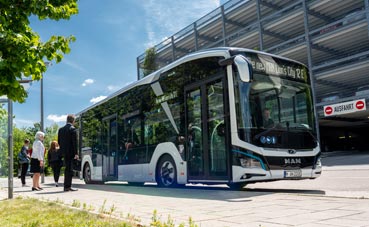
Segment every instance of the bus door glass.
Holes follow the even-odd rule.
[[[117,151],[118,153],[117,144],[117,121],[116,116],[112,116],[103,120],[103,134],[102,138],[104,138],[103,145],[103,176],[108,178],[113,177],[114,179],[117,175]]]
[[[226,179],[227,175],[227,154],[225,121],[224,96],[224,79],[218,79],[190,86],[185,89],[186,95],[186,122],[187,128],[186,132],[187,144],[187,155],[189,180],[204,179]]]

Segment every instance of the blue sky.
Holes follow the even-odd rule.
[[[45,128],[53,123],[64,124],[68,113],[77,113],[104,97],[108,96],[137,79],[136,57],[143,53],[149,47],[156,44],[175,33],[226,2],[222,0],[108,0],[79,0],[79,14],[68,20],[62,20],[57,22],[48,20],[40,21],[35,17],[31,17],[31,27],[46,41],[52,35],[74,35],[77,39],[71,46],[71,53],[65,56],[62,62],[58,64],[53,63],[44,75],[44,116]],[[18,128],[31,126],[35,123],[40,121],[40,82],[33,82],[28,91],[29,95],[25,103],[14,103],[14,122]]]

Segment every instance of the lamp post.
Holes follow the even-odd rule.
[[[41,83],[40,90],[41,88],[40,95],[40,107],[41,105],[40,110],[41,119],[40,124],[40,131],[44,132],[44,110],[43,106],[44,108],[43,97],[43,78],[41,78]],[[44,183],[45,181],[45,179],[44,170],[41,175],[41,183]]]
[[[8,98],[8,165],[8,198],[11,199],[13,198],[13,174],[14,168],[13,170],[14,160],[13,141],[13,104],[12,100]],[[21,80],[18,82],[24,86],[25,88],[25,85],[33,81],[31,80]]]
[[[43,89],[43,78],[42,76],[40,83],[41,81],[40,88],[40,118],[41,116],[40,123],[40,131],[44,132],[44,108]],[[45,176],[44,171],[41,175],[41,183],[44,183],[45,181]],[[52,65],[52,63],[50,62],[44,62],[46,66],[47,67]]]
[[[8,99],[8,164],[9,162],[8,169],[8,199],[12,199],[13,197],[13,166],[14,162],[13,151],[13,117],[12,119],[13,113],[13,103],[11,99]]]

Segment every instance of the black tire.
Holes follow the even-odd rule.
[[[228,186],[231,190],[238,190],[236,191],[241,190],[248,184],[244,182],[239,182],[237,183],[229,183]]]
[[[92,183],[91,176],[91,169],[88,163],[86,164],[85,165],[83,171],[83,175],[84,181],[86,184],[90,184]]]
[[[156,173],[156,179],[158,186],[163,187],[176,187],[177,185],[177,172],[175,163],[172,157],[168,155],[164,155],[160,160],[157,166]]]

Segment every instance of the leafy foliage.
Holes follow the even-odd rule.
[[[74,14],[78,14],[77,0],[0,0],[0,91],[0,95],[7,95],[11,100],[23,103],[28,94],[19,83],[23,76],[28,77],[32,76],[32,80],[40,80],[47,68],[44,60],[60,62],[65,54],[70,52],[69,42],[75,41],[75,37],[52,36],[48,41],[42,42],[39,35],[31,29],[29,18],[32,15],[36,15],[40,20],[49,19],[55,20],[64,19],[68,19]]]
[[[13,128],[13,143],[14,165],[14,175],[16,175],[19,167],[18,159],[18,155],[24,143],[25,138],[31,141],[30,145],[29,145],[31,149],[35,136],[36,132],[40,130],[40,123],[35,123],[33,127],[23,128],[20,129],[15,126]],[[8,176],[8,142],[7,138],[8,134],[8,116],[7,111],[0,105],[0,176]],[[44,143],[46,150],[48,150],[52,141],[57,139],[58,126],[59,125],[55,124],[45,128],[45,138]],[[45,174],[51,173],[51,170],[47,165],[45,169]],[[45,158],[47,154],[46,152]]]
[[[155,71],[157,68],[155,61],[156,50],[155,47],[154,47],[147,49],[145,52],[145,57],[143,65],[144,71],[144,76],[146,76]]]

